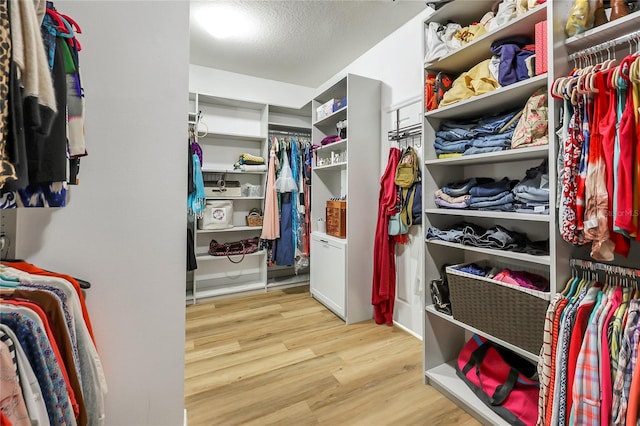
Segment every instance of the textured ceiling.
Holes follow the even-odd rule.
[[[213,68],[311,87],[319,86],[388,35],[426,8],[425,1],[398,0],[370,1],[301,0],[293,1],[275,1],[221,0],[199,1],[191,0],[191,28],[190,63]],[[253,21],[252,34],[241,38],[215,39],[204,30],[196,18],[210,7],[233,7]]]

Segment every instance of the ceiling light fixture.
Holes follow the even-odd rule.
[[[251,19],[247,15],[242,13],[238,10],[226,5],[216,5],[219,7],[213,7],[198,12],[198,20],[204,29],[215,38],[221,39],[240,36],[244,34],[248,34],[252,27]]]

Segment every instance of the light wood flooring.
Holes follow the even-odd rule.
[[[348,326],[310,296],[306,286],[260,294],[200,303],[187,307],[186,334],[185,401],[189,426],[250,424],[255,425],[430,425],[479,425],[476,421],[437,391],[422,382],[422,342],[396,327],[380,326],[371,321]]]

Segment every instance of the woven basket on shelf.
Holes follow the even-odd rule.
[[[255,208],[253,208],[246,217],[247,226],[254,227],[258,227],[263,225],[263,217],[259,209]]]
[[[446,267],[453,317],[457,320],[514,345],[534,354],[539,354],[542,345],[545,317],[550,298],[550,293],[526,289],[475,275],[462,272],[452,267]]]

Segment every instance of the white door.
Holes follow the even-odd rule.
[[[410,227],[410,242],[406,245],[396,245],[396,297],[394,311],[394,322],[418,337],[423,338],[424,297],[422,292],[423,284],[423,260],[424,238],[423,227],[419,225]],[[422,122],[422,99],[418,97],[416,101],[389,111],[387,120],[383,120],[390,126],[384,131],[396,130],[396,124],[399,116],[398,128],[408,127]],[[400,149],[404,148],[407,144],[412,145],[422,161],[421,137],[399,141]],[[380,166],[383,171],[386,167],[386,161],[388,157],[388,152],[384,152],[381,157],[385,163]]]

